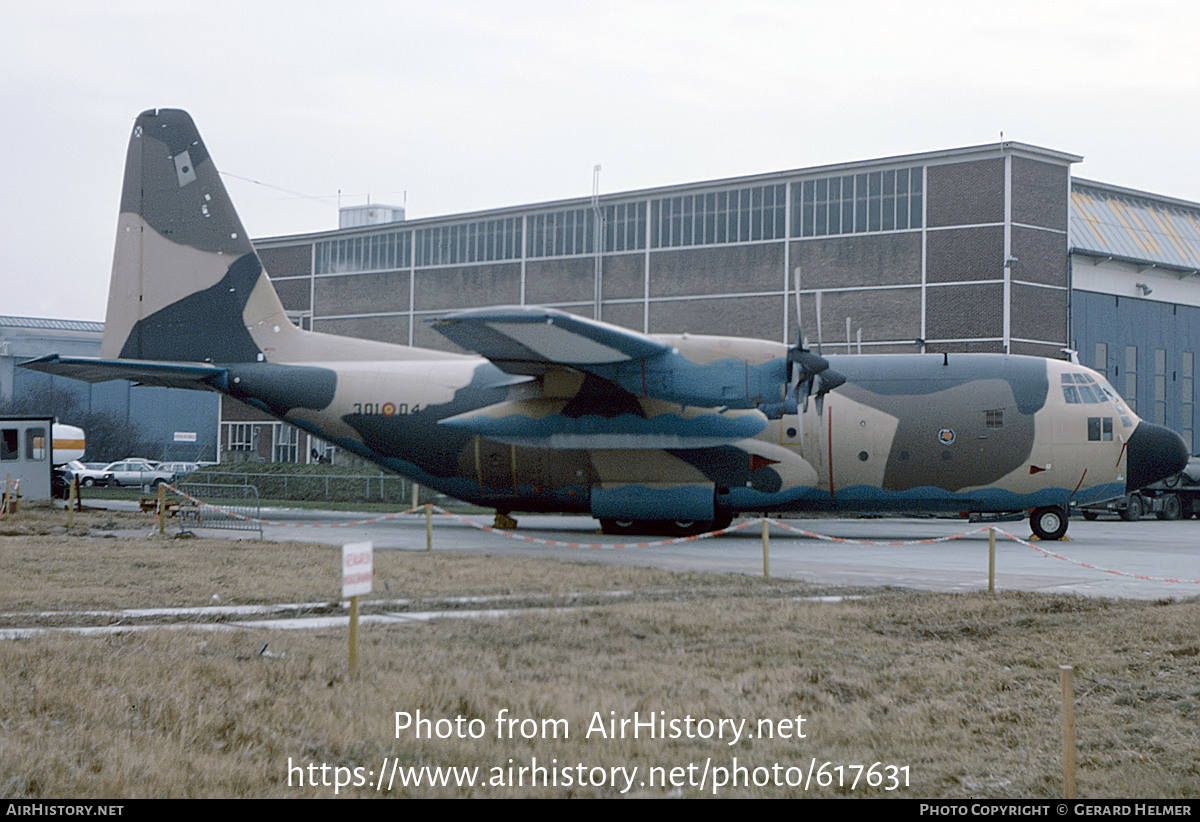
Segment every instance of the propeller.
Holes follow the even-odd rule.
[[[823,398],[825,394],[843,384],[846,378],[838,372],[832,370],[828,361],[818,353],[814,354],[805,346],[800,311],[800,268],[796,267],[795,297],[797,320],[797,333],[796,344],[787,350],[788,388],[783,402],[760,406],[760,410],[770,418],[777,419],[786,414],[799,414],[807,410],[809,396],[815,396],[818,416],[823,414]],[[820,309],[820,292],[817,292],[817,348],[821,352]],[[803,393],[803,403],[799,400]]]

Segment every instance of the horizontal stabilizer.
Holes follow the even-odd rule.
[[[51,354],[19,364],[23,367],[55,375],[77,379],[92,383],[104,382],[112,380],[128,380],[139,384],[175,388],[216,390],[215,384],[225,376],[226,369],[206,364],[158,362],[131,360],[108,360],[92,358],[72,358]]]

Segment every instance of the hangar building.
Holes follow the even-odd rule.
[[[22,317],[0,316],[0,408],[42,415],[61,413],[68,406],[76,414],[62,421],[85,425],[84,421],[93,415],[106,417],[136,435],[144,450],[137,454],[97,454],[95,437],[90,438],[87,459],[138,456],[154,459],[190,461],[215,460],[220,406],[216,394],[147,386],[135,387],[125,380],[93,384],[18,367],[18,363],[55,352],[64,356],[100,357],[102,322]]]
[[[1082,363],[1102,371],[1143,417],[1179,430],[1193,450],[1195,357],[1200,338],[1200,204],[1071,177],[1077,155],[1016,142],[993,144],[408,221],[398,209],[382,225],[352,214],[337,231],[261,239],[256,243],[285,305],[305,328],[433,348],[452,347],[425,321],[447,310],[498,304],[547,304],[640,331],[739,335],[790,341],[795,336],[794,283],[799,277],[804,335],[814,343],[819,329],[826,352],[1001,351],[1059,357],[1075,352]],[[250,410],[225,403],[223,440],[246,444],[266,431],[273,442],[289,436]],[[254,447],[269,458],[270,445]]]
[[[403,210],[380,205],[344,210],[340,229],[255,240],[286,308],[301,326],[321,331],[435,348],[452,348],[426,321],[448,310],[499,304],[545,304],[648,333],[685,332],[794,340],[796,320],[792,291],[799,278],[804,335],[828,352],[1001,351],[1057,357],[1074,351],[1082,363],[1102,371],[1143,417],[1179,431],[1195,451],[1195,356],[1200,338],[1200,204],[1072,177],[1077,155],[1016,142],[992,144],[405,221]],[[324,453],[323,445],[228,398],[221,405],[220,451],[303,461]]]

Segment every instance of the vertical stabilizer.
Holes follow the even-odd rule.
[[[128,149],[102,352],[103,358],[226,363],[264,361],[263,347],[255,341],[255,328],[268,327],[277,335],[294,331],[226,192],[219,175],[190,116],[182,110],[160,109],[143,112],[136,120]]]

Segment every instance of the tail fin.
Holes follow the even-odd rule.
[[[224,363],[263,361],[268,332],[294,331],[228,196],[219,175],[190,116],[182,110],[160,109],[143,112],[136,120],[128,149],[102,352],[103,358]]]

